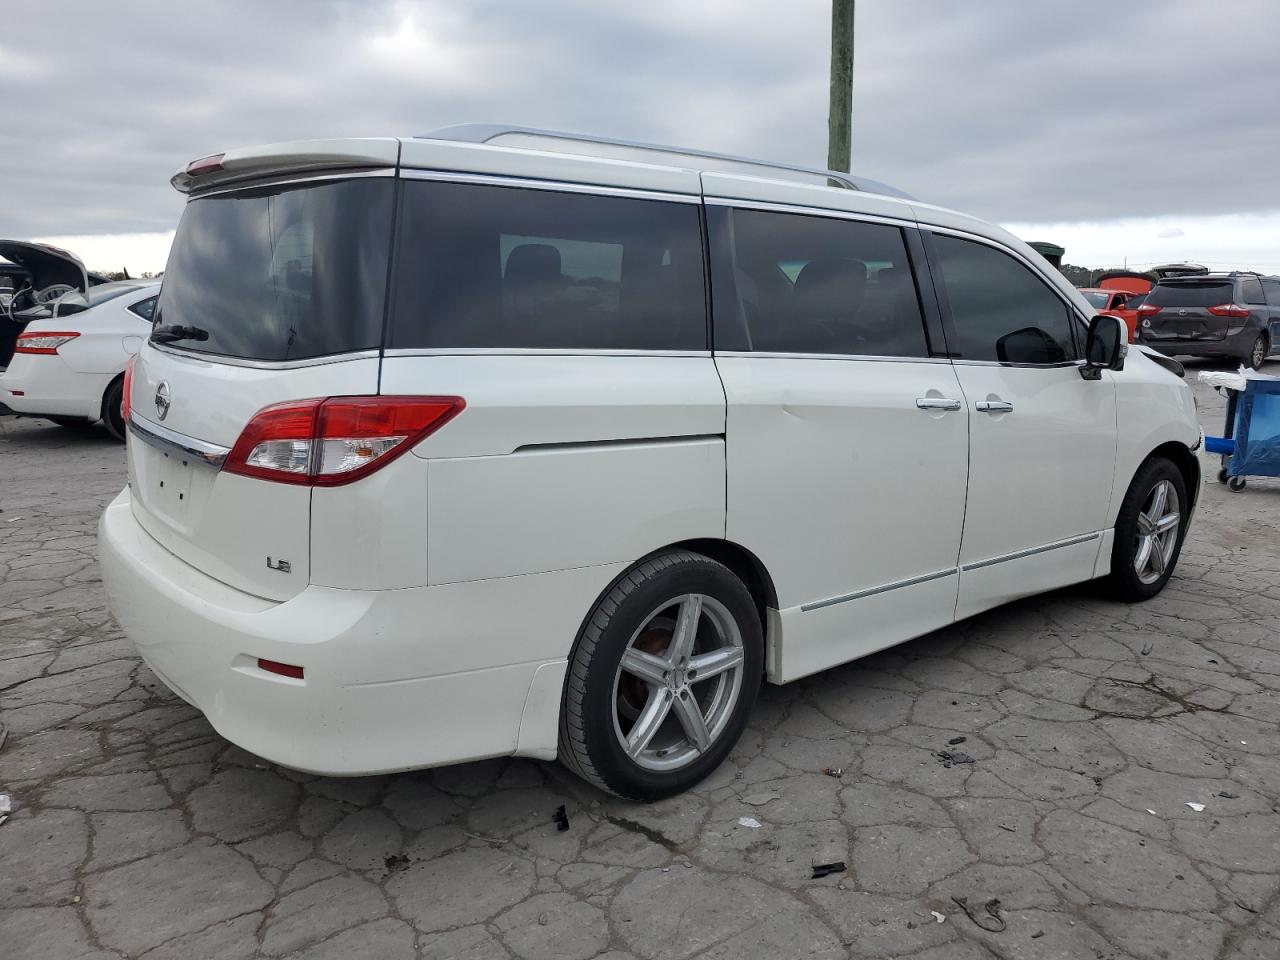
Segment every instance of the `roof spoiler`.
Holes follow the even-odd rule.
[[[233,182],[333,170],[337,171],[394,168],[399,163],[399,140],[395,138],[352,138],[346,139],[298,141],[242,148],[193,160],[173,175],[170,182],[180,192],[189,194]]]

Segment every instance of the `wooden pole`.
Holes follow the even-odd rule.
[[[829,117],[829,143],[827,169],[846,172],[851,171],[851,121],[854,43],[854,14],[855,0],[832,0]]]

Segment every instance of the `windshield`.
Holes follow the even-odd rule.
[[[1147,304],[1158,306],[1207,307],[1234,302],[1233,286],[1230,281],[1201,282],[1163,283],[1156,285],[1147,297]]]
[[[1090,304],[1096,308],[1105,308],[1108,304],[1111,295],[1105,292],[1089,291],[1080,291]]]
[[[237,358],[276,361],[338,354],[376,347],[380,345],[390,237],[393,182],[390,178],[360,178],[341,181],[254,188],[191,200],[186,207],[171,250],[156,311],[153,340],[204,353]]]

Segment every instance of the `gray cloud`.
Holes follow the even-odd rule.
[[[465,120],[504,120],[820,164],[825,158],[828,4],[659,0],[638,4],[559,0],[543,2],[341,2],[224,0],[198,3],[112,2],[25,4],[21,30],[0,35],[0,83],[7,109],[0,130],[0,234],[11,236],[167,230],[182,206],[166,181],[180,163],[236,145],[324,136],[411,134]],[[1165,214],[1230,213],[1280,208],[1280,188],[1270,158],[1280,153],[1280,126],[1274,122],[1272,65],[1280,5],[1221,0],[1209,11],[1198,1],[1053,4],[1002,0],[863,0],[858,9],[854,169],[927,199],[997,220],[1048,222]]]

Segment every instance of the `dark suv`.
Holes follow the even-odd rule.
[[[1227,358],[1239,360],[1257,370],[1276,347],[1280,331],[1280,278],[1263,277],[1255,273],[1233,272],[1164,278],[1155,285],[1138,311],[1136,340],[1164,354]]]

